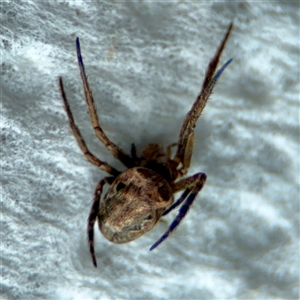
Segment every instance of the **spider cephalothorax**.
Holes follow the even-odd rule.
[[[193,150],[194,138],[194,129],[197,121],[219,77],[233,59],[229,60],[216,72],[218,62],[232,28],[233,24],[231,23],[215,55],[209,64],[201,90],[192,107],[186,116],[181,129],[177,143],[169,146],[166,151],[157,144],[149,144],[138,158],[133,144],[130,156],[108,139],[100,125],[94,102],[85,71],[80,49],[79,38],[76,39],[76,46],[78,61],[86,99],[91,120],[96,136],[107,148],[111,154],[121,161],[128,169],[121,173],[106,163],[100,160],[89,151],[75,122],[66,97],[61,76],[59,79],[61,94],[68,117],[70,126],[80,148],[88,161],[95,165],[110,175],[99,182],[94,193],[93,203],[88,220],[88,238],[90,250],[94,266],[97,266],[94,248],[94,224],[97,219],[100,230],[107,239],[115,243],[125,243],[136,239],[152,229],[161,217],[165,215],[181,204],[178,214],[167,230],[157,242],[152,245],[151,250],[157,247],[180,223],[205,183],[206,175],[202,172],[177,181],[181,177],[186,174],[190,165]],[[106,194],[101,200],[102,191],[104,184],[111,185]],[[178,200],[174,202],[173,193],[184,190]],[[177,146],[175,156],[170,155],[173,146]]]

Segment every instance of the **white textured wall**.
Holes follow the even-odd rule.
[[[105,4],[99,1],[59,3],[53,1],[11,2],[1,2],[1,103],[1,162],[2,206],[1,227],[2,299],[199,299],[244,298],[260,299],[283,298],[299,298],[299,6],[296,2],[250,2],[154,3],[142,1]],[[69,101],[77,122],[89,146],[97,156],[118,168],[122,168],[95,138],[89,121],[76,59],[75,38],[80,37],[82,53],[102,124],[110,138],[129,152],[131,142],[135,142],[139,150],[148,143],[155,142],[165,145],[176,141],[183,118],[199,91],[207,65],[231,20],[236,23],[220,63],[232,57],[235,61],[225,70],[196,128],[197,137],[190,175],[201,170],[208,174],[207,184],[178,230],[163,244],[152,253],[147,250],[162,234],[177,212],[172,213],[152,231],[130,244],[114,245],[96,233],[97,270],[92,265],[86,243],[86,222],[95,185],[105,174],[86,162],[69,129],[59,92],[57,78],[63,76]]]

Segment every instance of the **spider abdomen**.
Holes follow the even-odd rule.
[[[166,180],[159,174],[152,170],[141,167],[135,167],[127,170],[118,175],[112,184],[107,193],[100,202],[98,217],[98,222],[100,230],[107,239],[115,243],[126,243],[136,239],[152,229],[160,218],[164,210],[174,201],[172,189]]]

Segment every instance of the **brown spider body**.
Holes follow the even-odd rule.
[[[90,117],[96,136],[116,158],[122,162],[127,168],[124,172],[120,172],[105,162],[100,160],[90,152],[75,122],[66,97],[61,76],[59,81],[62,98],[68,117],[70,126],[80,148],[88,161],[112,176],[101,179],[95,190],[93,204],[88,219],[88,241],[93,264],[97,266],[94,247],[94,223],[98,220],[99,229],[108,240],[115,243],[125,243],[135,240],[153,228],[160,218],[179,206],[179,212],[167,230],[157,242],[153,244],[150,250],[154,249],[169,236],[172,231],[179,225],[205,183],[206,175],[200,172],[186,178],[176,180],[187,173],[191,160],[194,141],[194,130],[196,122],[204,108],[209,97],[219,77],[233,59],[229,60],[216,72],[218,62],[232,28],[233,24],[231,23],[215,55],[209,64],[201,90],[192,107],[186,116],[179,135],[178,142],[169,146],[166,151],[157,144],[150,144],[142,152],[138,158],[133,144],[131,150],[131,156],[127,155],[122,149],[108,139],[101,127],[96,110],[94,100],[88,82],[84,67],[78,37],[76,41],[76,47],[79,66]],[[102,191],[105,184],[111,185],[102,200],[101,198]],[[174,202],[174,192],[183,191],[182,195]],[[173,146],[177,146],[175,156],[170,155]]]

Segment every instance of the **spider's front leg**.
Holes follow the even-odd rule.
[[[115,177],[106,177],[99,182],[94,193],[93,204],[91,208],[90,213],[88,219],[87,233],[88,237],[88,242],[91,256],[94,266],[97,267],[97,265],[94,248],[94,225],[98,215],[100,201],[103,188],[104,185],[107,184],[112,185],[110,184],[114,181]]]
[[[203,187],[206,181],[206,174],[202,173],[196,173],[196,174],[187,178],[183,179],[179,181],[173,185],[173,191],[175,192],[186,189],[185,190],[179,199],[168,208],[162,215],[165,215],[175,208],[183,202],[184,202],[180,208],[178,213],[176,217],[171,224],[166,232],[162,235],[160,239],[151,246],[150,251],[153,250],[169,236],[178,226],[187,213],[190,207],[193,203],[197,195]]]
[[[130,168],[135,166],[135,165],[131,157],[126,154],[123,150],[111,141],[106,135],[103,130],[99,121],[95,104],[93,97],[92,92],[89,85],[81,53],[79,38],[76,38],[76,48],[79,67],[83,85],[86,102],[88,106],[88,109],[92,125],[96,136],[105,146],[109,150],[111,154],[123,163],[126,167]]]
[[[207,101],[209,98],[218,79],[221,75],[225,68],[231,63],[232,59],[229,60],[215,73],[219,60],[226,43],[228,39],[234,23],[231,23],[213,58],[210,62],[208,68],[206,72],[201,91],[197,97],[192,107],[186,116],[181,129],[178,141],[178,146],[176,154],[174,160],[177,164],[177,165],[181,164],[181,169],[178,170],[181,176],[185,174],[189,168],[193,150],[194,140],[194,130],[198,119],[205,106]]]
[[[77,142],[77,143],[81,150],[84,155],[88,161],[98,167],[105,172],[110,174],[114,176],[117,176],[120,172],[105,162],[102,161],[98,159],[95,155],[91,153],[86,144],[77,125],[76,124],[72,113],[65,93],[64,88],[63,81],[61,77],[60,76],[59,81],[60,89],[62,98],[66,112],[68,117],[69,125]]]

